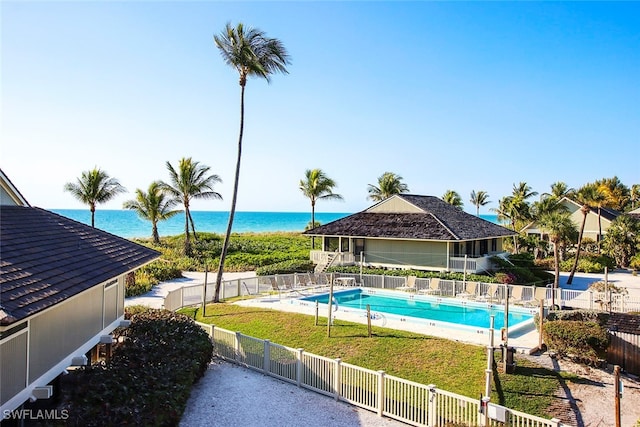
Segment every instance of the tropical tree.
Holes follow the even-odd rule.
[[[636,203],[640,202],[640,184],[633,184],[631,187],[630,192],[630,196],[629,200],[631,204],[631,210],[634,210],[636,207]]]
[[[123,202],[123,208],[135,211],[141,218],[152,222],[152,236],[154,243],[159,244],[160,242],[157,225],[159,221],[167,220],[181,212],[180,210],[172,210],[178,204],[178,200],[169,196],[163,189],[163,184],[159,181],[155,181],[150,184],[147,193],[140,189],[136,189],[136,199]]]
[[[603,251],[608,255],[615,259],[617,265],[623,267],[627,267],[632,259],[640,250],[640,221],[632,216],[627,214],[622,214],[613,221],[608,229],[603,241]]]
[[[240,172],[244,123],[244,101],[245,87],[249,76],[264,78],[268,83],[272,74],[277,73],[288,73],[286,66],[290,63],[289,56],[283,44],[277,39],[267,37],[265,33],[259,29],[247,28],[240,22],[235,28],[228,22],[225,28],[219,35],[214,36],[214,41],[225,63],[235,69],[239,75],[239,84],[241,89],[240,98],[240,124],[234,185],[228,224],[222,249],[216,280],[214,302],[219,302],[219,297],[225,261],[229,244],[235,213]]]
[[[447,190],[444,194],[442,198],[446,203],[450,204],[459,209],[463,209],[463,204],[462,200],[460,196],[456,191],[452,190]]]
[[[556,197],[557,199],[561,199],[566,196],[570,196],[576,189],[571,188],[565,183],[561,181],[557,181],[551,185],[551,193],[544,193],[544,195],[550,195]]]
[[[333,190],[337,185],[335,181],[327,176],[321,169],[314,169],[310,170],[306,170],[304,179],[301,179],[299,183],[299,188],[305,197],[309,198],[311,202],[311,221],[312,229],[317,223],[315,220],[315,205],[318,200],[343,200],[343,197],[339,194],[333,193]],[[314,246],[314,239],[312,236],[312,249]]]
[[[120,184],[118,180],[109,176],[106,172],[94,166],[94,169],[82,172],[81,177],[77,178],[75,183],[71,182],[64,185],[64,190],[72,194],[76,199],[85,204],[89,205],[91,216],[91,226],[95,228],[95,215],[96,205],[111,200],[121,193],[126,192],[126,189]]]
[[[575,232],[575,226],[570,217],[569,211],[548,211],[542,214],[538,219],[538,224],[541,229],[548,234],[550,243],[553,245],[554,257],[554,282],[553,286],[554,290],[552,294],[552,308],[555,304],[555,291],[559,286],[560,263],[559,248],[559,244],[568,236]]]
[[[384,200],[396,194],[407,193],[409,190],[407,184],[402,182],[403,177],[392,172],[384,172],[378,179],[378,185],[368,184],[368,191],[369,195],[368,198],[376,202]]]
[[[189,224],[196,239],[194,220],[191,215],[190,204],[192,199],[216,199],[221,200],[222,196],[218,193],[214,191],[214,185],[223,182],[217,174],[209,174],[210,166],[203,165],[189,157],[180,159],[178,163],[178,167],[176,170],[168,160],[166,163],[166,167],[170,175],[170,183],[160,182],[160,188],[171,196],[178,203],[183,204],[185,215],[185,232],[184,255],[191,255],[191,246],[189,230]]]
[[[598,196],[598,189],[595,184],[589,183],[578,189],[574,195],[574,199],[581,204],[580,210],[583,215],[583,217],[579,231],[577,246],[574,262],[567,281],[568,286],[571,284],[576,271],[581,251],[581,247],[587,216],[594,204],[594,200],[597,200]]]
[[[472,190],[470,196],[470,201],[476,208],[476,216],[479,216],[479,210],[480,206],[486,206],[489,202],[489,194],[485,191],[478,191]]]
[[[609,207],[619,211],[623,211],[625,207],[629,202],[630,198],[630,190],[627,186],[623,184],[617,176],[612,177],[614,178],[605,178],[595,181],[594,185],[598,187],[599,191],[604,194],[604,199],[603,206]]]

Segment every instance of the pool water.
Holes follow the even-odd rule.
[[[335,292],[333,305],[337,303],[338,307],[365,310],[368,304],[372,313],[384,313],[411,318],[424,319],[455,324],[463,326],[486,329],[490,327],[490,315],[494,316],[494,329],[501,329],[504,325],[504,307],[485,303],[471,302],[458,300],[409,295],[397,295],[359,289]],[[533,317],[532,311],[516,307],[510,308],[508,317],[509,329],[513,330],[518,324],[531,321]],[[323,294],[302,298],[306,301],[316,301],[327,304],[329,300],[329,294]]]

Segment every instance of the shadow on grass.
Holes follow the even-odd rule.
[[[516,378],[522,378],[519,382],[526,382],[528,378],[535,378],[552,380],[556,381],[564,395],[553,395],[556,405],[559,400],[567,402],[569,406],[573,420],[578,427],[584,427],[585,425],[576,401],[569,386],[570,383],[580,384],[584,384],[597,387],[604,387],[604,383],[573,375],[563,376],[560,372],[560,368],[556,360],[553,360],[554,371],[540,366],[532,366],[526,365],[517,367],[515,373],[509,374]],[[500,405],[505,405],[507,392],[504,389],[498,370],[497,363],[494,362],[493,369],[493,378],[496,392]],[[549,397],[545,392],[538,393],[529,391],[509,391],[510,394],[525,397]],[[551,407],[556,406],[552,403]]]

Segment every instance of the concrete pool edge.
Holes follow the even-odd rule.
[[[386,325],[382,325],[381,319],[373,319],[372,324],[373,326],[406,331],[471,344],[485,346],[489,344],[489,334],[479,334],[459,329],[445,328],[441,326],[430,326],[400,321],[393,319],[387,319]],[[300,305],[292,303],[292,300],[303,296],[300,292],[288,294],[276,294],[259,298],[254,298],[236,302],[234,304],[250,307],[264,308],[315,316],[315,304]],[[508,345],[515,348],[518,353],[529,353],[537,348],[539,340],[537,329],[533,328],[532,330],[522,332],[509,337]],[[338,311],[333,314],[334,319],[366,324],[366,315],[357,313],[343,312]],[[500,330],[495,332],[494,346],[500,346]],[[326,306],[320,309],[319,316],[327,318]],[[346,290],[352,288],[336,288]]]

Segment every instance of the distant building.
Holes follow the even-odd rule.
[[[503,252],[503,239],[515,235],[513,231],[465,212],[433,196],[399,194],[390,197],[363,211],[309,230],[303,234],[322,237],[322,250],[311,251],[311,259],[322,269],[329,265],[353,265],[361,263],[366,266],[399,269],[414,269],[418,270],[467,272],[472,273],[486,271],[490,266],[490,257]]]
[[[0,169],[0,414],[17,409],[26,401],[51,397],[53,390],[51,383],[69,367],[86,363],[87,357],[100,343],[110,343],[110,334],[124,319],[125,276],[159,257],[158,252],[124,239],[39,208],[32,207]]]
[[[621,213],[611,208],[601,207],[600,210],[596,207],[591,207],[588,213],[583,234],[583,238],[590,239],[597,242],[601,240],[612,223]],[[584,217],[584,215],[581,210],[582,205],[567,197],[564,197],[558,202],[567,207],[571,220],[579,231]],[[533,234],[542,236],[546,233],[538,227],[537,222],[532,222],[521,231],[527,234]]]

